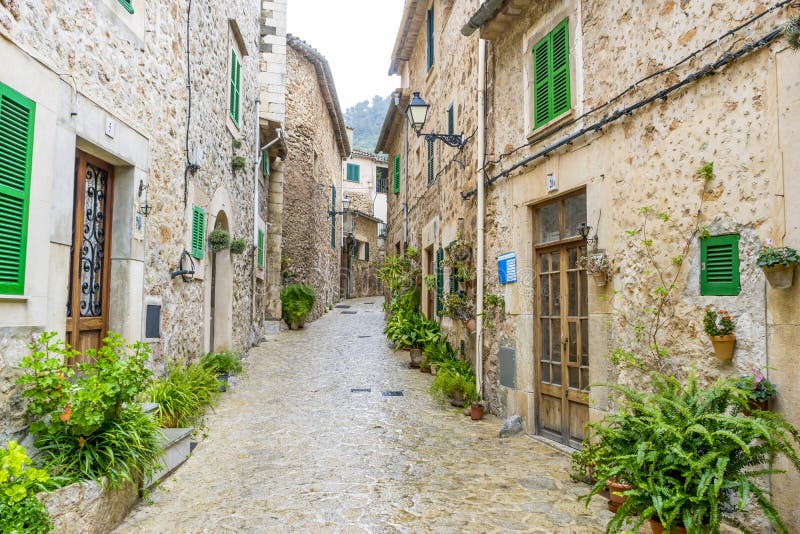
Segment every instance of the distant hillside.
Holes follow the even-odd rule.
[[[391,95],[385,98],[376,95],[372,98],[372,102],[365,100],[348,109],[344,112],[344,116],[346,124],[354,129],[354,147],[366,151],[373,152],[377,143],[384,118],[389,105],[391,101]]]

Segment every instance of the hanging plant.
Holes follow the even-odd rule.
[[[217,253],[229,248],[231,245],[231,239],[229,234],[226,230],[218,229],[210,232],[208,239],[212,252]]]
[[[792,286],[795,267],[800,263],[800,257],[795,249],[788,247],[772,247],[771,240],[767,240],[767,245],[760,250],[757,260],[757,264],[763,271],[768,281],[773,288],[780,289],[785,289]]]
[[[578,266],[585,269],[589,275],[591,275],[595,281],[595,284],[599,287],[605,286],[608,280],[612,279],[613,266],[605,251],[601,249],[597,249],[578,259]]]
[[[463,240],[459,238],[451,243],[447,246],[444,261],[445,266],[452,267],[459,265],[468,264],[472,255],[472,243]]]
[[[247,243],[244,238],[236,238],[231,240],[230,245],[230,250],[232,254],[242,254],[246,249]]]
[[[483,322],[486,328],[494,328],[494,321],[498,313],[503,313],[505,308],[504,297],[490,293],[484,294]]]
[[[475,317],[475,305],[465,296],[458,293],[446,293],[442,299],[442,315],[451,318],[462,321],[468,321]]]
[[[236,170],[244,168],[246,165],[246,161],[244,157],[242,156],[234,156],[232,159],[232,168]]]
[[[437,288],[437,280],[436,275],[428,274],[423,277],[423,282],[425,286],[428,291],[435,291]]]
[[[800,12],[790,18],[786,24],[783,33],[789,46],[795,50],[800,50]]]

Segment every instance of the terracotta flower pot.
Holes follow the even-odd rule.
[[[470,407],[470,416],[472,420],[482,420],[484,413],[484,405],[477,403],[473,403]]]
[[[421,349],[416,348],[412,348],[409,352],[410,358],[410,367],[415,368],[419,368],[423,360],[423,354]]]
[[[621,482],[616,479],[607,479],[606,484],[609,491],[609,509],[612,509],[611,503],[615,505],[613,510],[614,512],[627,498],[628,496],[621,494],[626,491],[632,489],[632,486],[624,482]]]
[[[655,519],[649,519],[650,523],[653,534],[662,534],[666,531],[664,527],[659,520]],[[672,526],[669,534],[686,534],[686,529],[681,526]]]
[[[473,317],[466,321],[466,326],[470,333],[474,333],[476,331],[477,323],[476,319]]]
[[[767,280],[772,287],[776,289],[784,289],[792,287],[795,266],[792,264],[787,266],[782,265],[778,265],[762,268]]]
[[[593,279],[597,287],[602,287],[606,286],[608,280],[605,272],[599,271],[601,272],[595,272],[591,273]]]
[[[736,340],[736,335],[732,333],[724,336],[710,336],[711,341],[717,358],[724,360],[731,360],[733,356]]]
[[[750,399],[746,408],[743,409],[742,412],[745,416],[751,416],[753,412],[758,411],[765,411],[769,410],[769,401],[761,401]]]

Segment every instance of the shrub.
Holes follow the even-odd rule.
[[[116,488],[121,480],[133,480],[138,475],[147,475],[159,466],[161,452],[157,445],[158,430],[153,420],[132,403],[152,379],[152,373],[146,366],[150,353],[149,346],[140,342],[127,344],[121,336],[110,332],[100,349],[86,351],[88,362],[77,364],[78,374],[69,365],[77,354],[51,333],[43,333],[31,348],[32,353],[23,359],[20,366],[26,373],[17,380],[24,388],[22,395],[28,399],[27,413],[36,420],[29,428],[35,436],[35,445],[42,453],[42,461],[50,472],[72,481],[88,479],[102,481],[106,478]]]
[[[223,374],[238,374],[242,372],[243,368],[240,356],[239,354],[231,351],[225,351],[221,352],[209,352],[200,359],[200,365],[218,375]]]
[[[230,252],[233,254],[242,254],[246,249],[247,245],[247,241],[243,238],[236,238],[231,240],[230,245]]]
[[[218,373],[214,368],[197,363],[185,367],[173,362],[168,366],[166,376],[154,382],[143,396],[149,401],[158,404],[155,414],[159,423],[166,428],[170,428],[196,426],[201,420],[206,407],[212,405],[218,393],[219,388]]]
[[[314,290],[310,287],[304,284],[292,284],[283,288],[280,295],[282,304],[283,317],[287,324],[298,323],[304,321],[313,307],[316,298]]]
[[[386,325],[384,332],[391,341],[395,342],[398,348],[423,348],[428,345],[440,342],[443,338],[439,325],[436,322],[427,320],[417,310],[411,311],[401,310],[391,316]]]
[[[716,310],[708,309],[704,317],[704,329],[707,335],[712,336],[722,336],[732,334],[735,328],[735,325],[729,313],[724,310]]]
[[[474,375],[472,373],[466,374],[459,373],[454,367],[446,366],[439,370],[430,388],[430,391],[433,397],[443,403],[460,392],[466,403],[478,402],[479,398],[477,392]]]
[[[25,449],[14,441],[9,441],[6,449],[0,449],[0,533],[32,533],[36,534],[49,532],[51,528],[51,520],[44,506],[34,495],[38,492],[49,489],[50,477],[46,471],[30,467],[31,460],[27,455]]]
[[[622,409],[597,423],[590,424],[579,460],[583,466],[592,465],[596,481],[585,499],[588,504],[592,496],[604,490],[607,478],[622,478],[633,487],[624,494],[628,497],[607,526],[606,532],[635,531],[648,519],[657,518],[667,530],[680,524],[691,534],[718,532],[722,516],[735,525],[742,526],[733,513],[745,510],[751,499],[779,532],[788,532],[765,491],[755,482],[760,476],[780,473],[771,466],[776,456],[784,456],[800,471],[800,460],[796,448],[800,441],[800,434],[779,414],[758,411],[747,417],[737,415],[748,402],[748,393],[736,386],[736,378],[721,379],[705,390],[700,387],[695,376],[690,374],[685,385],[673,377],[653,372],[651,379],[653,393],[644,393],[619,385],[608,386],[622,397]]]
[[[229,248],[231,245],[231,239],[230,234],[226,231],[221,229],[217,229],[210,232],[208,239],[212,252],[217,253]]]
[[[447,362],[456,360],[456,353],[449,342],[443,339],[437,342],[427,344],[423,350],[426,360],[428,364],[433,363],[443,364]]]

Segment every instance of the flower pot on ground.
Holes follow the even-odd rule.
[[[431,363],[430,366],[430,374],[434,376],[437,375],[439,367],[439,364],[437,363]]]
[[[479,402],[473,402],[470,406],[470,416],[472,420],[481,420],[483,417],[485,408],[483,404]]]
[[[662,534],[666,532],[664,525],[660,521],[656,519],[651,519],[649,520],[651,528],[653,534]],[[686,529],[682,526],[674,526],[669,530],[669,534],[686,534]]]
[[[776,289],[786,289],[792,286],[795,268],[800,262],[800,256],[796,250],[789,247],[772,247],[768,240],[767,246],[761,249],[757,261],[757,265],[761,267],[769,284]]]
[[[736,339],[734,331],[735,325],[729,313],[724,310],[719,310],[707,309],[703,320],[705,333],[710,337],[717,358],[724,360],[728,360],[732,359],[734,351]]]
[[[314,290],[310,287],[304,284],[292,284],[283,288],[281,292],[282,311],[284,320],[291,329],[295,330],[303,327],[304,323],[314,304],[316,296]]]
[[[633,489],[631,485],[617,478],[610,478],[606,480],[606,484],[609,494],[609,501],[608,506],[609,510],[615,513],[623,502],[624,503],[627,497],[623,492]]]
[[[410,368],[419,368],[423,359],[422,350],[417,348],[411,348],[409,352],[410,362]]]

